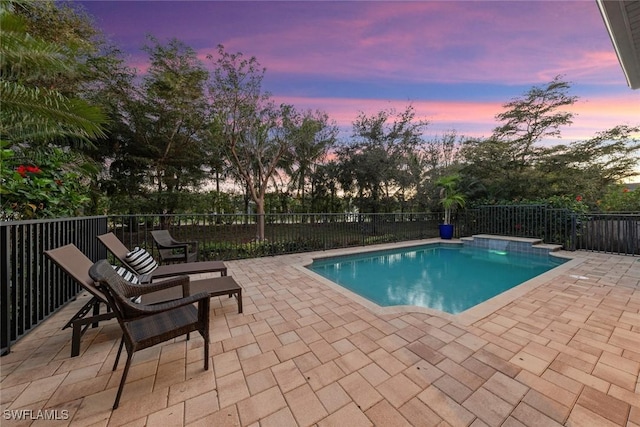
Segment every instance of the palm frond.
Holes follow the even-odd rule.
[[[66,98],[60,93],[51,90],[24,86],[20,84],[2,80],[0,84],[0,97],[3,101],[3,107],[0,113],[0,134],[2,138],[15,142],[21,142],[31,140],[49,141],[59,137],[74,137],[90,142],[91,139],[105,136],[99,123],[104,123],[106,118],[102,111],[97,107],[90,105],[83,100]]]
[[[0,27],[2,31],[0,39],[0,73],[3,79],[11,80],[19,78],[23,81],[27,81],[48,76],[54,76],[61,72],[67,74],[73,72],[73,67],[64,54],[63,48],[54,44],[35,39],[25,32],[25,25],[21,17],[7,13],[0,13]]]

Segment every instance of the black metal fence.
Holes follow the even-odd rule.
[[[467,210],[461,213],[459,220],[460,235],[489,234],[542,239],[545,243],[560,244],[567,250],[583,250],[630,255],[640,255],[640,213],[578,213],[565,209],[550,208],[543,205],[513,205],[495,206],[491,205]]]
[[[559,244],[568,250],[576,250],[575,239],[578,231],[577,227],[579,223],[580,215],[565,209],[550,208],[544,205],[490,205],[467,210],[463,212],[460,219],[461,235],[488,234],[541,239],[547,243]]]
[[[440,214],[434,213],[412,213],[405,214],[266,214],[265,240],[256,239],[257,215],[135,215],[8,222],[0,222],[1,268],[0,308],[1,312],[0,335],[3,355],[13,343],[75,297],[80,288],[42,255],[45,250],[73,243],[93,261],[107,257],[106,251],[95,236],[113,231],[128,248],[143,247],[157,256],[150,232],[155,229],[168,229],[177,240],[198,240],[200,260],[227,260],[247,258],[437,237]],[[587,250],[640,256],[640,213],[608,214],[576,214],[567,210],[528,205],[524,206],[488,206],[460,212],[455,217],[456,237],[485,234],[540,238],[547,243],[561,244],[568,250]]]
[[[11,345],[56,311],[75,298],[80,289],[70,278],[45,258],[43,251],[72,243],[94,261],[109,256],[95,236],[113,231],[131,250],[136,246],[146,248],[157,256],[150,231],[161,228],[169,229],[176,239],[198,240],[200,260],[229,260],[282,254],[434,237],[438,235],[438,214],[330,214],[288,215],[266,215],[266,240],[256,240],[256,215],[136,215],[5,222],[0,222],[1,268],[0,308],[2,315],[0,326],[1,354],[9,353]]]
[[[167,229],[176,240],[198,241],[200,260],[223,260],[240,259],[374,244],[437,237],[439,215],[431,213],[412,213],[408,214],[265,214],[265,240],[257,239],[257,215],[154,215],[110,216],[108,229],[119,237],[128,248],[143,247],[158,257],[150,232],[155,229]]]
[[[9,352],[11,344],[31,330],[67,303],[75,298],[79,291],[79,286],[44,257],[44,251],[71,243],[75,245],[94,261],[106,257],[106,252],[94,236],[105,232],[107,228],[107,217],[84,217],[49,220],[38,220],[7,222],[0,222],[0,241],[2,252],[0,259],[1,274],[0,307],[2,318],[0,329],[1,354]]]

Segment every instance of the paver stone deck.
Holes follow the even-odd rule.
[[[412,307],[381,308],[305,270],[314,257],[394,247],[407,243],[226,262],[229,272],[243,288],[244,314],[238,314],[235,301],[226,297],[212,298],[211,367],[206,373],[202,368],[202,339],[193,335],[190,340],[180,339],[136,353],[118,410],[110,410],[124,363],[113,373],[111,369],[118,347],[120,331],[114,319],[84,334],[80,357],[70,358],[71,332],[60,328],[89,296],[83,294],[11,347],[12,352],[0,360],[0,406],[3,412],[2,426],[54,425],[65,426],[227,426],[310,426],[419,426],[613,426],[640,427],[640,257],[580,252],[559,252],[574,259],[556,270],[458,316]]]

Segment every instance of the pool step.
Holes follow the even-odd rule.
[[[465,246],[491,249],[496,250],[525,253],[533,253],[541,255],[547,255],[552,252],[562,249],[561,245],[543,243],[542,239],[534,238],[526,238],[484,234],[480,234],[469,237],[463,237],[460,239]]]
[[[548,244],[543,243],[535,245],[536,248],[546,249],[551,252],[553,252],[558,251],[562,249],[562,245],[554,244]]]

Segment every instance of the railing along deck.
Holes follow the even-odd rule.
[[[68,244],[73,243],[91,259],[95,260],[106,257],[106,250],[99,244],[95,236],[106,231],[107,217],[83,217],[49,220],[12,221],[0,223],[0,238],[2,253],[0,260],[2,279],[0,290],[0,305],[3,317],[0,333],[1,348],[3,354],[10,350],[10,345],[70,301],[75,299],[80,287],[44,257],[44,251]]]
[[[0,273],[2,282],[0,289],[0,337],[2,354],[9,352],[12,344],[75,297],[80,289],[71,279],[45,258],[43,251],[72,243],[94,261],[109,257],[95,236],[111,231],[129,248],[142,247],[157,255],[150,232],[155,229],[168,229],[178,240],[198,240],[200,260],[226,260],[267,256],[437,237],[440,214],[436,213],[350,214],[266,214],[265,219],[265,240],[256,239],[257,215],[215,215],[211,214],[169,215],[125,215],[25,221],[0,222]],[[561,244],[568,250],[586,250],[640,256],[640,213],[600,214],[577,214],[564,209],[553,209],[540,205],[528,206],[488,206],[459,212],[456,217],[456,237],[478,234],[491,234],[539,238],[548,243]]]

